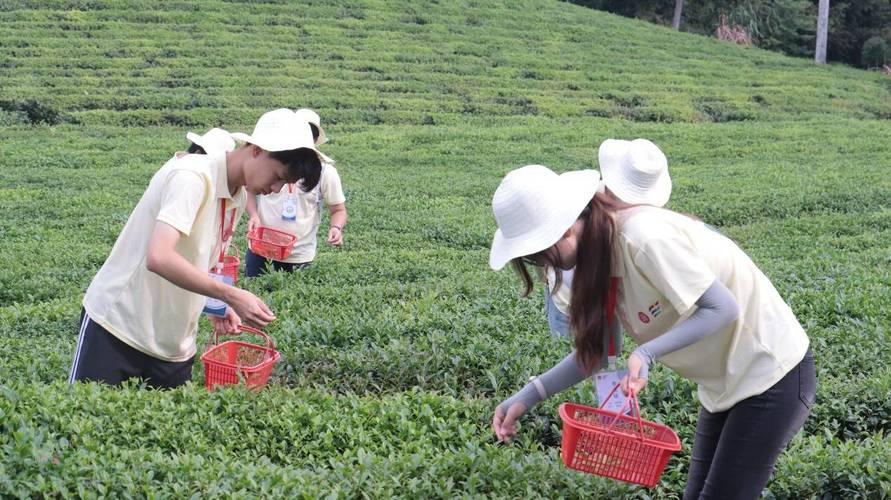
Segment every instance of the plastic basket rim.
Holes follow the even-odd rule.
[[[668,431],[672,440],[671,442],[656,440],[636,434],[632,434],[618,430],[593,425],[577,420],[569,414],[569,410],[582,409],[600,415],[611,417],[615,417],[617,413],[580,404],[567,402],[560,405],[559,412],[564,425],[582,431],[619,437],[640,442],[646,445],[656,447],[666,451],[679,452],[682,447],[677,433],[668,426],[641,418],[642,423]],[[620,419],[627,416],[619,415]]]
[[[203,353],[200,358],[205,365],[209,364],[229,368],[251,371],[262,369],[267,365],[278,361],[281,356],[280,352],[273,348],[236,340],[229,340],[216,345],[212,347]],[[272,355],[257,364],[251,366],[234,364],[206,358],[212,353],[220,348],[232,344],[247,346],[263,351]]]
[[[248,233],[247,238],[251,241],[258,241],[269,245],[283,247],[296,243],[297,237],[290,233],[273,228],[264,226],[260,226],[254,231]],[[290,240],[290,243],[285,244],[275,243],[261,237],[260,234],[267,231],[285,236]]]

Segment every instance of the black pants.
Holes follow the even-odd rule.
[[[300,263],[289,263],[272,260],[267,259],[261,256],[255,254],[248,248],[245,258],[245,277],[255,277],[267,273],[271,264],[272,268],[277,271],[292,272],[296,269],[304,269],[310,266],[312,262]]]
[[[133,348],[123,342],[96,323],[82,310],[80,330],[69,378],[70,383],[81,380],[86,381],[98,381],[115,386],[130,378],[139,378],[145,380],[148,386],[156,388],[172,388],[183,384],[191,379],[194,358],[180,362],[169,362],[155,358]]]
[[[724,412],[714,413],[701,409],[697,425],[684,499],[755,499],[759,497],[769,478],[779,455],[803,425],[815,400],[816,380],[813,355],[809,349],[803,360],[782,379],[762,394],[745,399]]]

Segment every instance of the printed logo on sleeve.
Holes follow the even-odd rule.
[[[637,314],[639,318],[642,323],[647,324],[650,322],[650,318],[642,311]]]
[[[661,305],[658,299],[655,303],[651,304],[648,308],[650,315],[654,318],[658,317],[661,313]]]

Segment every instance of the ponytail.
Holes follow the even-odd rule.
[[[616,232],[616,226],[611,214],[612,204],[605,196],[598,194],[591,201],[583,218],[584,222],[578,242],[576,266],[571,289],[570,317],[578,360],[584,370],[589,371],[600,364],[603,354],[603,340],[606,324],[606,306],[612,266],[612,250]]]

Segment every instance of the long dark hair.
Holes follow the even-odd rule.
[[[570,324],[579,362],[586,371],[600,364],[603,354],[603,338],[606,328],[606,306],[612,266],[612,253],[616,232],[616,226],[613,216],[616,211],[636,206],[623,202],[611,194],[597,193],[578,217],[584,222],[578,240],[576,265],[571,289]],[[555,268],[556,280],[555,291],[562,282],[560,267],[561,259],[556,247],[549,251],[545,250],[527,257]],[[522,280],[525,288],[524,295],[528,295],[533,289],[533,280],[522,257],[511,261]],[[543,268],[538,267],[540,277]]]
[[[614,216],[616,211],[635,206],[621,201],[616,197],[603,193],[597,193],[592,200],[578,240],[576,266],[571,289],[570,318],[578,360],[584,369],[588,370],[600,364],[603,354],[603,337],[606,330],[607,314],[606,309],[611,277],[613,250],[617,231]]]

